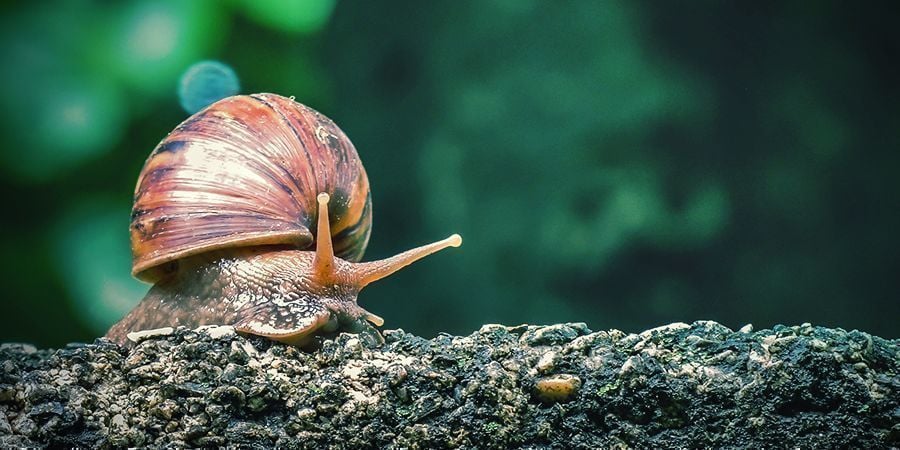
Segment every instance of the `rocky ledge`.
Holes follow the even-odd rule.
[[[747,326],[736,332],[712,321],[689,324],[677,323],[635,334],[612,331],[591,332],[584,324],[509,327],[491,324],[466,337],[441,335],[429,340],[399,331],[387,331],[385,345],[371,349],[353,335],[341,335],[312,353],[257,338],[237,336],[230,327],[168,330],[146,337],[129,351],[101,339],[92,344],[72,344],[60,350],[38,350],[29,345],[7,344],[0,347],[0,446],[159,447],[235,446],[269,448],[557,448],[887,448],[900,446],[900,340],[886,340],[861,332],[804,325],[753,331]]]

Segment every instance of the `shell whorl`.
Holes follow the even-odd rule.
[[[349,261],[358,261],[363,255],[371,230],[371,200],[367,177],[353,144],[331,120],[311,108],[274,93],[230,97],[219,101],[185,120],[156,147],[147,160],[137,183],[130,230],[133,256],[133,275],[146,281],[159,280],[162,265],[178,259],[222,248],[262,245],[291,245],[300,250],[313,245],[317,212],[316,196],[323,191],[330,195],[330,226],[335,255]]]

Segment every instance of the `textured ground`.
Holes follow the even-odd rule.
[[[591,332],[582,324],[507,327],[491,324],[466,337],[444,335],[428,340],[399,331],[388,331],[383,348],[367,348],[353,335],[342,335],[311,354],[260,339],[237,336],[229,326],[197,331],[181,330],[143,340],[130,352],[106,342],[73,345],[57,350],[37,350],[28,345],[7,344],[0,347],[0,446],[201,446],[232,445],[295,448],[631,448],[726,447],[753,448],[900,448],[900,342],[860,333],[802,325],[757,331],[733,331],[712,321],[692,324],[674,324],[637,334],[609,331]]]

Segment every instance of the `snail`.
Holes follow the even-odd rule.
[[[359,263],[371,235],[372,205],[367,176],[353,144],[329,118],[306,106],[273,93],[227,97],[190,116],[158,144],[146,161],[137,182],[130,227],[133,258],[132,275],[153,285],[140,303],[106,333],[105,338],[126,346],[129,332],[175,326],[232,325],[238,333],[261,336],[300,347],[313,343],[313,337],[343,331],[359,333],[368,340],[381,341],[381,336],[371,324],[381,327],[383,319],[357,305],[357,295],[363,287],[439,250],[462,244],[458,234],[383,260]]]

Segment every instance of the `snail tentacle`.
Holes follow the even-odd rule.
[[[328,214],[328,203],[331,197],[326,193],[323,192],[318,194],[317,198],[318,206],[318,218],[316,242],[316,249],[313,267],[313,275],[319,283],[324,284],[331,282],[335,276],[335,269],[333,249]]]
[[[463,241],[459,234],[453,234],[447,238],[433,243],[414,248],[389,258],[375,261],[352,264],[354,277],[353,284],[357,285],[360,289],[373,282],[386,277],[396,272],[406,266],[420,259],[444,249],[451,247],[459,247]]]

